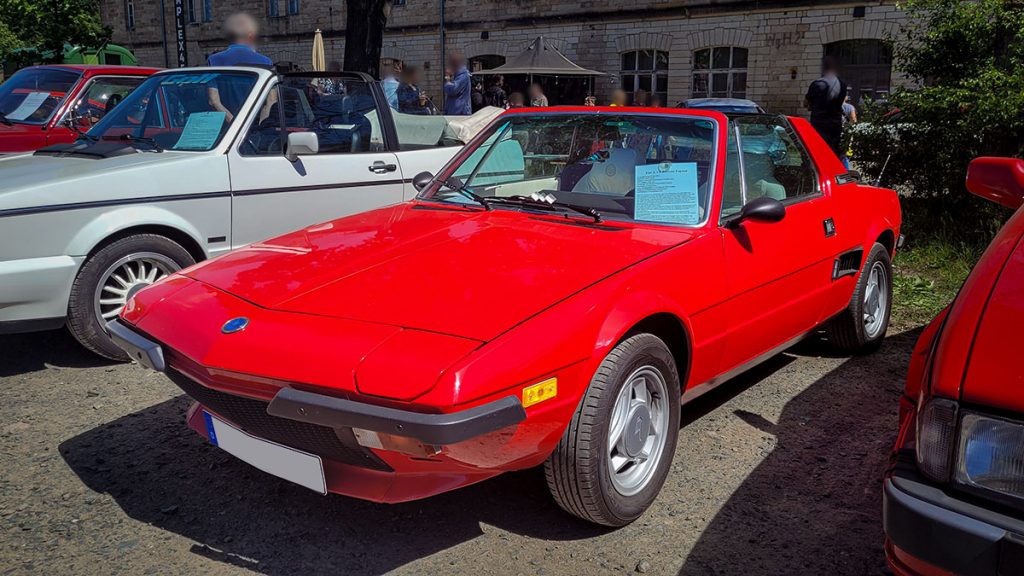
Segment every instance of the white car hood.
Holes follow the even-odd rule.
[[[0,157],[0,213],[41,207],[187,194],[221,191],[211,189],[224,186],[218,177],[205,182],[201,179],[183,179],[180,175],[192,173],[201,168],[210,169],[210,162],[223,164],[226,173],[226,161],[223,155],[166,151],[162,152],[140,152],[123,156],[99,159],[20,154]]]

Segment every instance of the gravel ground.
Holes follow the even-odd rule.
[[[893,329],[880,353],[853,359],[830,356],[821,342],[807,342],[684,408],[681,436],[671,475],[654,507],[633,525],[612,531],[592,527],[562,513],[548,495],[540,470],[510,474],[452,493],[409,504],[379,505],[336,496],[322,497],[262,473],[207,444],[183,425],[188,402],[168,380],[136,366],[106,363],[79,349],[63,331],[0,338],[0,574],[382,574],[621,574],[632,573],[696,575],[803,574],[884,574],[879,483],[895,433],[897,404],[909,355],[919,329]]]

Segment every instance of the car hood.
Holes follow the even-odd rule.
[[[42,125],[27,125],[13,122],[10,126],[0,123],[0,153],[14,153],[30,151],[46,144],[47,133]]]
[[[140,152],[122,156],[100,159],[21,154],[0,157],[0,213],[38,207],[104,201],[126,197],[158,196],[161,192],[146,192],[160,189],[163,185],[152,171],[155,164],[171,166],[176,173],[185,168],[179,165],[209,156],[179,152]],[[174,181],[175,188],[182,189],[179,182]]]
[[[1016,361],[1016,355],[1020,353],[1020,332],[1024,319],[1024,245],[1018,244],[999,275],[977,327],[963,383],[962,397],[965,402],[1024,414],[1024,375]]]
[[[593,225],[582,219],[546,215],[540,216],[500,209],[492,211],[451,209],[425,204],[407,203],[321,224],[249,246],[186,270],[184,274],[264,308],[378,323],[486,341],[573,294],[621,270],[691,238],[695,230],[659,226]]]

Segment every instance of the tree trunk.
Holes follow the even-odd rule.
[[[345,49],[343,69],[349,72],[364,72],[379,79],[379,64],[384,32],[391,7],[390,0],[346,0],[347,11]]]

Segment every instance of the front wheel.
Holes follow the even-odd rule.
[[[608,355],[598,369],[556,449],[544,464],[548,486],[557,503],[568,512],[591,522],[608,526],[623,526],[638,518],[656,498],[668,474],[678,438],[680,410],[680,386],[678,370],[672,354],[663,341],[651,334],[636,334],[618,344]]]
[[[172,273],[195,263],[191,255],[180,245],[165,237],[152,234],[137,234],[116,240],[98,251],[86,260],[73,283],[68,308],[68,326],[71,333],[84,347],[97,354],[115,360],[128,361],[129,357],[109,338],[104,329],[105,324],[119,314],[129,299],[141,289]]]
[[[846,309],[830,321],[826,328],[826,334],[829,341],[835,348],[844,352],[858,354],[873,352],[880,347],[888,327],[891,311],[893,286],[891,261],[888,250],[881,244],[875,243],[867,255],[850,302]]]

